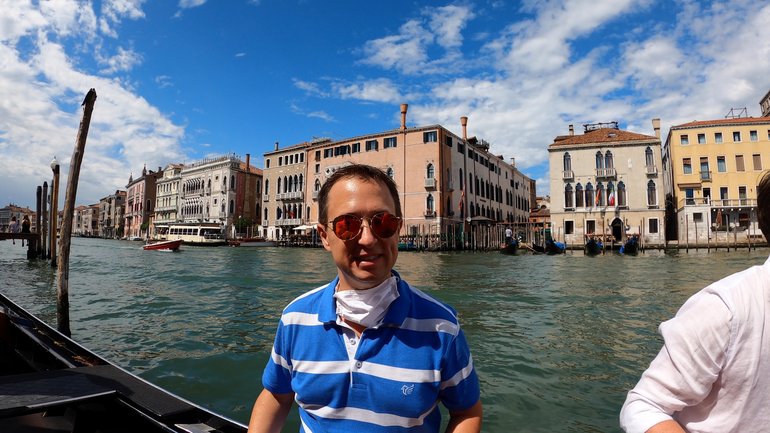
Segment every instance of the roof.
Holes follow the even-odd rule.
[[[698,121],[697,120],[687,123],[670,127],[673,129],[683,129],[692,128],[713,126],[736,125],[758,124],[769,123],[770,125],[770,117],[747,117],[743,118],[730,118],[710,120]]]
[[[585,133],[581,135],[558,136],[550,146],[561,146],[572,145],[593,144],[638,141],[660,140],[656,137],[632,132],[619,129],[609,128],[600,128]]]

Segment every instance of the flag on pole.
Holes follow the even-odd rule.
[[[461,192],[461,195],[460,200],[458,205],[459,209],[462,209],[464,206],[465,191],[464,188]]]
[[[608,197],[608,202],[609,206],[614,206],[615,204],[615,193],[613,190]]]
[[[595,205],[598,206],[599,206],[601,202],[601,190],[599,189],[598,188],[596,192]]]

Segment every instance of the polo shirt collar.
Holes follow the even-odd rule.
[[[399,297],[391,303],[383,319],[381,324],[400,326],[403,322],[406,319],[411,301],[411,294],[409,289],[407,283],[402,280],[400,276],[395,270],[391,270],[392,275],[397,278],[397,289],[399,293]],[[334,298],[335,290],[339,281],[338,275],[323,290],[318,316],[320,322],[325,323],[336,323],[337,318],[336,309],[336,302]]]

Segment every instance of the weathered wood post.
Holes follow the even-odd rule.
[[[41,249],[42,239],[40,235],[41,231],[41,213],[43,205],[44,195],[43,197],[42,186],[38,186],[36,193],[36,210],[35,231],[38,237],[36,245],[35,254],[36,258],[39,258],[41,254]]]
[[[51,197],[50,226],[50,252],[51,266],[55,268],[57,265],[57,258],[56,260],[57,252],[56,250],[57,246],[57,234],[58,212],[58,198],[59,190],[60,166],[55,156],[50,165],[53,173],[53,177]]]
[[[68,280],[69,272],[69,262],[73,216],[80,170],[92,113],[96,97],[96,91],[92,87],[87,94],[82,104],[84,110],[77,137],[76,144],[71,160],[64,205],[61,238],[61,249],[58,258],[57,299],[57,320],[58,330],[67,336],[71,335],[69,323]]]
[[[47,214],[48,202],[48,182],[44,180],[42,188],[42,207],[41,224],[39,229],[41,234],[40,257],[44,260],[48,258],[47,246],[49,245],[49,240],[47,236],[48,232]]]

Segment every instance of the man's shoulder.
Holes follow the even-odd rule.
[[[291,312],[314,312],[319,308],[320,302],[325,296],[325,291],[329,288],[330,284],[327,283],[306,292],[293,299],[284,309],[284,313]]]
[[[458,322],[456,309],[433,296],[423,291],[416,288],[404,280],[404,285],[408,293],[411,298],[412,306],[411,310],[413,315],[423,317],[433,317],[451,321],[455,323]]]

